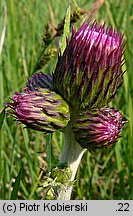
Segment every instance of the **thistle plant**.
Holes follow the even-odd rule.
[[[52,133],[57,130],[61,130],[64,134],[64,145],[59,165],[50,172],[50,178],[56,183],[52,189],[51,194],[51,199],[70,199],[76,172],[82,157],[86,150],[92,151],[112,146],[118,139],[124,125],[124,120],[121,113],[116,108],[108,107],[108,103],[114,98],[123,81],[122,76],[123,76],[122,67],[123,61],[122,57],[123,53],[123,43],[122,45],[123,35],[109,27],[108,29],[105,25],[99,26],[96,21],[92,23],[84,23],[77,32],[73,27],[72,31],[72,35],[70,39],[67,38],[67,44],[63,54],[59,54],[58,61],[54,73],[51,75],[46,75],[41,72],[35,74],[29,79],[22,93],[15,93],[12,99],[12,102],[7,105],[11,107],[13,113],[18,121],[23,123],[27,127],[47,133]],[[66,177],[62,177],[67,175],[67,181],[65,181]]]

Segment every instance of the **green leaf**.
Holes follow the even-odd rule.
[[[75,1],[77,0],[71,0],[69,1],[72,9],[78,9],[79,7],[77,2]]]
[[[48,134],[46,137],[46,146],[47,154],[47,158],[48,168],[50,172],[52,168],[59,162],[58,159],[55,158],[53,153],[52,142],[52,134]]]
[[[2,112],[0,114],[0,130],[2,128],[3,120],[4,122],[5,112],[5,107]]]
[[[17,196],[20,184],[20,180],[23,179],[24,174],[24,170],[23,167],[22,167],[19,172],[13,187],[13,191],[12,192],[10,200],[11,199],[12,200],[16,200],[17,198]]]
[[[69,34],[70,30],[70,21],[71,9],[69,4],[68,10],[67,8],[66,14],[64,28],[62,39],[61,46],[61,53],[62,55],[66,47],[66,38]]]

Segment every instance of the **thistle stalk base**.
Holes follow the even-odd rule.
[[[73,183],[72,182],[74,181],[77,170],[80,162],[83,155],[86,150],[86,149],[81,148],[81,147],[76,141],[74,137],[73,130],[72,132],[71,125],[68,124],[66,128],[65,127],[64,136],[65,140],[63,149],[62,154],[60,159],[60,163],[62,164],[67,163],[67,166],[70,168],[71,172],[71,176],[69,182]],[[60,191],[59,192],[57,199],[60,200],[70,200],[73,187],[73,184],[72,184],[62,187]]]

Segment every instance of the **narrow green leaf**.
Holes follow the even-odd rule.
[[[64,51],[66,46],[66,38],[69,34],[70,30],[70,21],[71,9],[69,4],[68,10],[67,8],[66,14],[64,28],[62,39],[61,44],[61,53],[62,55]]]
[[[4,122],[5,112],[5,107],[2,112],[0,114],[0,130],[2,128],[3,120]]]
[[[19,189],[20,184],[20,180],[21,180],[24,174],[24,170],[23,167],[22,167],[19,172],[13,187],[13,192],[12,190],[11,198],[9,199],[14,200],[18,199],[17,198],[17,194]]]
[[[54,166],[59,162],[58,159],[55,158],[53,153],[52,142],[52,135],[50,134],[49,133],[46,137],[46,144],[47,154],[47,158],[48,168],[50,172],[53,167]]]
[[[72,7],[79,8],[78,4],[77,4],[76,0],[70,0],[70,4],[74,6]]]

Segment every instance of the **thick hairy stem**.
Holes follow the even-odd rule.
[[[63,151],[60,159],[60,163],[64,163],[67,162],[67,164],[70,168],[72,173],[70,181],[74,181],[77,170],[82,157],[85,151],[85,149],[81,148],[79,144],[76,141],[74,137],[74,135],[70,125],[69,126],[69,123],[64,132],[64,136],[65,140]],[[71,196],[71,194],[73,186],[69,185],[67,187],[63,187],[60,191],[58,197],[59,200],[70,200]]]

